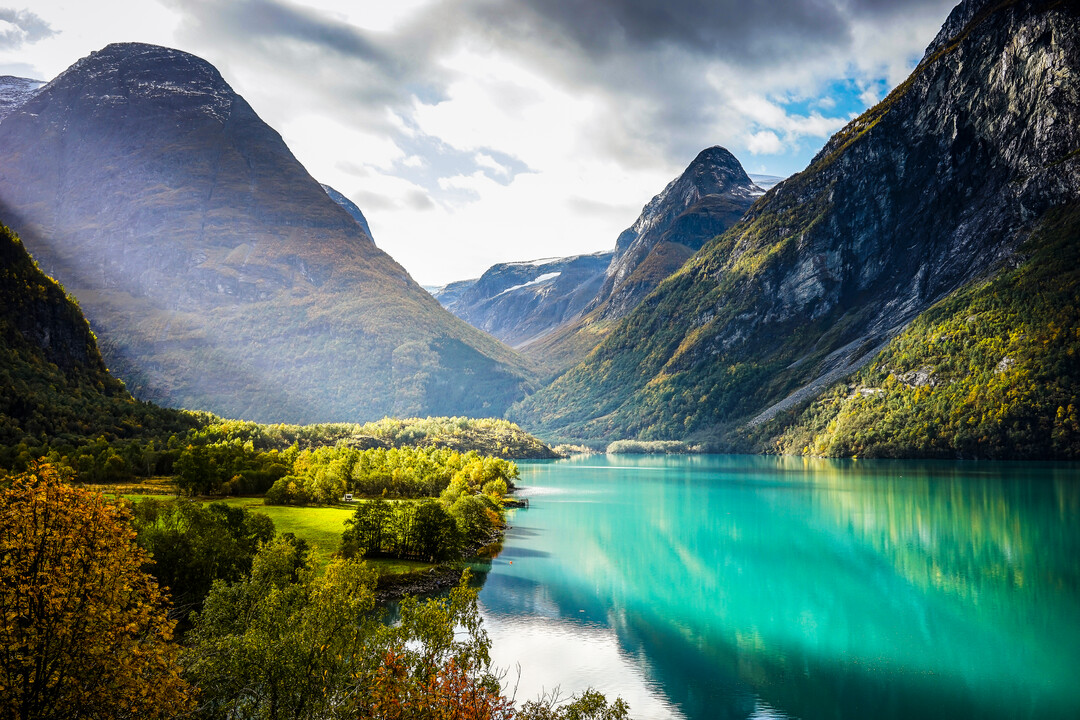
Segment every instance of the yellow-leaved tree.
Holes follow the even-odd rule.
[[[67,485],[52,466],[42,463],[19,475],[0,480],[0,717],[4,720],[58,720],[171,717],[188,709],[192,689],[182,678],[166,600],[153,578],[142,569],[148,558],[136,544],[128,510],[95,493]]]

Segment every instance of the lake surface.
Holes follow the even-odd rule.
[[[593,456],[566,461],[519,463],[528,509],[514,510],[502,553],[494,561],[479,596],[496,664],[508,668],[512,686],[520,664],[519,700],[559,684],[565,693],[591,687],[628,700],[634,718],[1077,718],[1080,706],[1080,465],[817,460],[739,456]]]

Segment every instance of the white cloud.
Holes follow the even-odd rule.
[[[749,136],[747,140],[747,149],[754,154],[775,154],[779,153],[784,149],[779,137],[774,132],[768,131],[760,131]]]
[[[390,137],[366,132],[346,125],[329,116],[305,115],[289,120],[278,129],[287,140],[291,150],[317,178],[330,172],[330,167],[339,167],[343,163],[385,170],[390,169],[396,161],[404,158],[405,154]]]

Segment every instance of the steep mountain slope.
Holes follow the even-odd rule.
[[[331,199],[296,160],[283,142],[204,60],[178,51],[143,44],[116,44],[84,58],[55,79],[0,124],[0,214],[19,230],[35,258],[77,297],[101,338],[105,360],[140,398],[256,420],[299,422],[372,419],[388,415],[497,415],[527,387],[529,368],[509,349],[450,315],[375,244],[357,221]]]
[[[605,272],[612,258],[611,252],[523,262],[502,263],[492,266],[479,279],[452,283],[434,295],[448,310],[475,327],[482,329],[513,347],[521,346],[542,337],[566,321],[577,318],[589,303],[594,300],[605,278]]]
[[[635,223],[620,235],[600,289],[585,308],[582,317],[572,320],[548,335],[522,348],[524,352],[551,367],[562,369],[580,360],[602,340],[613,326],[637,306],[645,296],[679,268],[706,242],[735,224],[763,192],[750,179],[736,158],[722,146],[702,150],[681,175],[672,181],[646,205]]]
[[[360,225],[364,232],[369,238],[373,238],[370,228],[366,219],[359,207],[343,194],[330,186],[322,183],[321,186],[330,198],[341,207]]]
[[[1018,268],[1002,272],[989,282],[968,285],[918,317],[876,359],[847,382],[836,385],[799,412],[784,413],[759,428],[758,438],[769,451],[836,456],[889,457],[1080,458],[1080,204],[1051,212],[1019,252],[1030,257]]]
[[[60,438],[68,442],[77,438],[127,436],[153,426],[178,429],[192,424],[171,411],[162,411],[136,402],[107,371],[89,327],[79,308],[63,289],[36,266],[15,234],[0,224],[0,467],[10,467],[31,458],[18,456],[26,451],[26,443],[35,446],[45,438]]]
[[[742,422],[762,423],[807,400],[866,363],[921,312],[965,284],[1021,264],[1026,256],[1018,250],[1050,213],[1080,199],[1080,90],[1076,81],[1080,68],[1080,9],[1072,3],[979,0],[961,3],[953,12],[912,76],[880,103],[833,137],[805,171],[774,187],[739,224],[707,246],[628,316],[589,358],[511,411],[511,416],[551,435],[673,437],[727,435]],[[1062,230],[1075,243],[1076,227]]]
[[[45,83],[41,81],[11,76],[0,76],[0,121],[31,98]]]

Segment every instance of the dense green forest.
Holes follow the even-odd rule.
[[[777,418],[754,432],[758,447],[771,452],[833,456],[977,458],[1008,459],[1019,458],[1080,459],[1080,279],[1080,207],[1073,206],[1052,213],[1020,251],[1026,261],[988,281],[970,284],[921,315],[864,369],[799,410]]]

